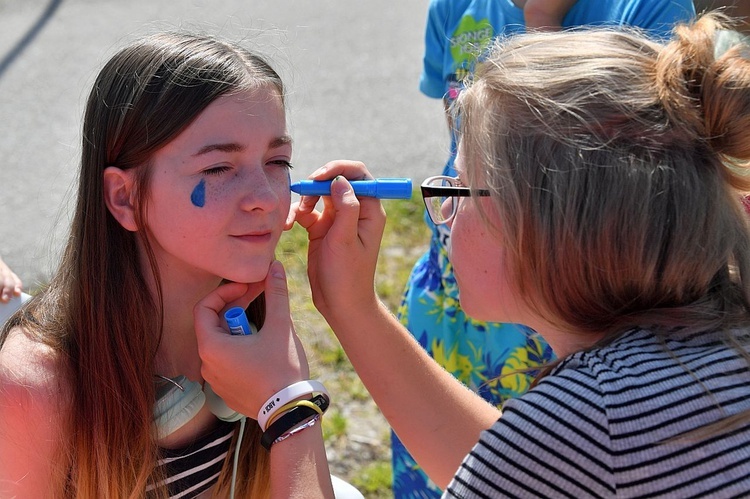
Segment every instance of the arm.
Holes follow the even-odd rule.
[[[378,252],[386,216],[379,202],[373,199],[356,199],[346,179],[336,179],[332,185],[332,196],[324,198],[324,209],[322,214],[312,209],[318,199],[304,199],[296,209],[296,220],[308,230],[310,241],[308,260],[308,272],[315,304],[332,327],[360,377],[384,415],[412,454],[435,482],[443,487],[449,482],[464,457],[476,442],[481,431],[489,427],[499,416],[499,412],[461,384],[432,360],[408,332],[377,299],[373,285]],[[361,178],[363,174],[369,175],[362,164],[338,162],[328,164],[311,176],[316,179],[331,178],[339,173],[351,178]]]
[[[198,303],[194,311],[196,332],[202,363],[201,372],[204,378],[232,409],[254,418],[265,401],[282,388],[309,377],[309,369],[303,348],[294,330],[290,314],[286,277],[281,262],[272,262],[265,283],[243,284],[234,283],[222,286]],[[271,496],[295,498],[334,497],[320,423],[271,446],[270,453]],[[222,326],[220,313],[232,305],[245,306],[264,289],[267,309],[265,324],[256,334],[245,336],[232,336]],[[258,424],[253,420],[248,420],[247,424]]]
[[[0,261],[0,302],[6,303],[14,296],[20,296],[22,291],[22,281],[5,263],[1,258]]]
[[[21,330],[12,330],[0,353],[0,497],[51,497],[62,470],[53,466],[59,463],[63,423],[63,415],[68,410],[62,405],[67,398],[56,378],[54,365],[45,349],[27,339]]]
[[[739,22],[736,29],[746,35],[750,35],[750,5],[747,1],[743,2],[737,2],[733,0],[695,0],[696,11],[701,14],[707,11],[721,8],[728,15],[736,18]]]
[[[560,29],[564,18],[568,11],[578,0],[527,0],[523,8],[526,27],[532,29]]]
[[[271,497],[297,498],[304,499],[315,497],[317,493],[322,497],[333,497],[331,478],[324,446],[322,432],[320,423],[313,427],[306,429],[301,432],[274,445],[271,449],[270,455],[271,461]]]
[[[368,311],[341,318],[333,314],[325,314],[359,376],[383,414],[414,458],[437,485],[443,489],[452,478],[462,461],[477,441],[482,430],[491,426],[500,416],[500,412],[468,389],[435,362],[386,308],[383,304],[375,302]]]

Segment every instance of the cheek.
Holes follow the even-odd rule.
[[[280,199],[285,197],[291,199],[291,191],[290,187],[291,183],[291,171],[287,169],[280,172],[275,172],[273,175],[269,176],[269,184],[271,184],[273,188],[279,195]]]
[[[497,320],[492,316],[497,310],[499,298],[505,286],[503,267],[504,262],[502,245],[496,236],[480,220],[464,211],[463,216],[457,216],[451,232],[451,250],[450,259],[454,267],[455,276],[459,287],[462,305],[468,315],[481,320]]]
[[[279,201],[279,208],[285,219],[291,205],[291,192],[290,188],[291,180],[290,171],[286,170],[281,173],[276,172],[270,176],[268,180],[271,187]]]
[[[265,178],[259,177],[252,178],[235,175],[218,178],[202,178],[192,186],[189,192],[185,192],[183,196],[188,198],[190,207],[201,209],[214,210],[228,204],[227,201],[247,194],[246,189],[254,190],[251,186],[265,186],[265,188],[255,188],[254,193],[257,197],[257,201],[270,209],[269,199],[275,197],[278,202],[279,209],[285,218],[291,204],[290,175],[288,171],[280,170],[265,171]]]

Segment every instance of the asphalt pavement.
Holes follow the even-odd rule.
[[[407,176],[416,182],[439,172],[447,155],[447,134],[440,102],[423,96],[417,89],[423,46],[423,34],[428,0],[377,2],[361,0],[276,0],[268,2],[229,0],[0,0],[0,255],[31,288],[47,279],[54,268],[67,231],[80,151],[80,126],[84,101],[98,70],[117,49],[139,36],[167,29],[181,29],[210,34],[240,42],[268,57],[289,88],[288,119],[294,142],[293,179],[301,179],[329,160],[345,158],[363,160],[376,176]]]

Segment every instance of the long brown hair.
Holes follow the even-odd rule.
[[[747,337],[738,332],[750,324],[750,234],[740,195],[750,190],[750,48],[739,43],[724,51],[714,42],[726,33],[729,18],[710,13],[691,25],[678,25],[670,42],[661,45],[633,31],[597,30],[531,34],[498,42],[455,108],[461,120],[460,148],[470,185],[486,184],[491,191],[493,216],[484,212],[506,247],[507,269],[520,297],[538,314],[561,329],[579,334],[605,333],[602,344],[635,327],[647,327],[658,333],[724,331],[725,340],[745,355]]]
[[[177,33],[166,33],[144,38],[117,52],[101,70],[89,96],[84,117],[81,165],[77,200],[71,230],[58,270],[45,290],[6,326],[0,339],[0,347],[11,327],[21,325],[39,340],[56,350],[69,372],[60,374],[69,378],[72,394],[69,428],[63,429],[67,439],[59,460],[65,479],[58,489],[60,497],[142,497],[147,484],[154,481],[153,470],[158,451],[152,426],[154,398],[154,363],[162,329],[162,299],[157,266],[148,241],[144,212],[147,205],[150,159],[155,152],[178,135],[215,99],[228,93],[265,86],[275,89],[283,101],[284,89],[279,75],[260,57],[240,47],[208,37]],[[138,233],[126,231],[111,214],[104,203],[103,169],[111,165],[124,169],[136,168]],[[241,449],[237,495],[258,497],[268,495],[268,456],[260,446],[258,425],[249,424]],[[231,458],[237,437],[236,433],[216,493],[226,495],[231,477]],[[262,298],[251,306],[252,319],[260,326],[264,320]],[[151,269],[139,268],[138,242],[144,246]],[[149,274],[156,280],[156,297],[144,292]]]

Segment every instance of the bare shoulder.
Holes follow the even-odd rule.
[[[10,332],[0,352],[0,386],[7,396],[14,396],[18,402],[41,404],[46,407],[50,403],[55,406],[68,398],[66,377],[62,375],[62,365],[59,354],[50,347],[36,340],[21,328],[17,327]]]
[[[0,440],[4,445],[0,446],[0,497],[13,496],[26,497],[47,495],[47,490],[40,487],[51,482],[53,471],[52,463],[56,461],[63,438],[63,431],[69,410],[70,393],[69,383],[63,373],[60,357],[53,349],[35,340],[21,328],[15,328],[10,333],[0,351]]]

